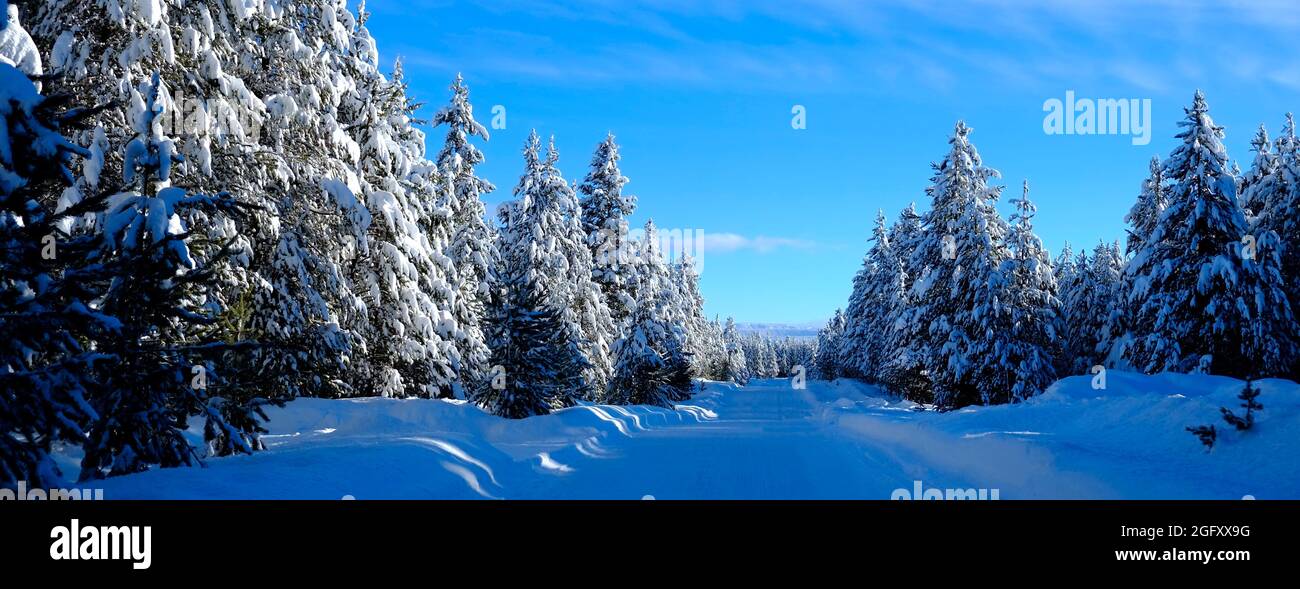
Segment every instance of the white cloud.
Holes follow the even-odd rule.
[[[810,249],[816,246],[815,242],[793,238],[762,236],[748,237],[733,233],[706,233],[701,246],[704,252],[711,253],[717,252],[721,253],[747,250],[759,253],[768,253],[782,249]]]
[[[1300,31],[1300,11],[1291,10],[1294,0],[1156,0],[1145,4],[1121,0],[977,0],[961,4],[944,0],[884,0],[869,3],[813,0],[477,0],[482,9],[501,16],[503,22],[447,33],[438,57],[479,75],[496,74],[566,83],[642,83],[734,88],[795,88],[818,91],[885,85],[953,92],[969,81],[981,83],[990,78],[1028,90],[1119,83],[1147,91],[1192,87],[1204,84],[1203,72],[1169,68],[1169,64],[1194,55],[1213,75],[1292,88],[1291,42]],[[566,27],[551,27],[552,23],[589,25],[594,34],[578,39],[563,37]],[[1236,66],[1241,52],[1259,63],[1253,72]],[[530,16],[524,34],[510,32],[519,14]],[[442,0],[417,0],[413,5],[442,4]]]

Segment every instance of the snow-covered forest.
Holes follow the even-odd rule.
[[[363,10],[353,15],[342,1],[77,2],[10,4],[4,35],[5,171],[0,295],[5,395],[0,398],[0,472],[4,480],[58,481],[48,454],[56,443],[82,446],[81,480],[259,449],[264,407],[297,397],[464,397],[503,417],[527,417],[583,401],[668,406],[689,396],[693,377],[727,378],[742,357],[737,336],[706,317],[692,260],[661,257],[652,221],[639,241],[631,238],[626,219],[638,204],[619,169],[619,147],[612,135],[598,144],[580,183],[571,184],[560,171],[558,151],[534,132],[523,147],[522,173],[510,201],[490,217],[480,196],[495,186],[475,173],[488,132],[475,118],[468,87],[458,76],[430,123],[446,136],[427,139],[416,125],[400,62],[382,65]],[[193,448],[181,435],[192,419],[203,423],[206,448]]]
[[[1127,239],[1074,253],[1068,244],[1053,260],[1034,231],[1029,182],[1010,200],[1015,212],[1004,220],[995,208],[1004,187],[994,183],[1000,173],[984,165],[964,123],[958,122],[927,189],[929,211],[906,208],[891,225],[881,212],[847,306],[833,317],[820,334],[816,365],[820,378],[855,377],[877,383],[912,400],[947,407],[1015,402],[1037,395],[1061,377],[1118,369],[1149,374],[1168,372],[1223,375],[1247,380],[1274,377],[1295,379],[1300,372],[1297,324],[1293,312],[1300,298],[1300,207],[1300,153],[1290,113],[1274,142],[1262,124],[1252,142],[1255,157],[1246,173],[1235,170],[1223,144],[1224,130],[1213,122],[1206,98],[1198,91],[1185,109],[1177,148],[1163,160],[1155,158],[1127,216]]]
[[[0,483],[98,479],[265,449],[268,417],[297,398],[425,398],[464,401],[500,418],[529,418],[575,407],[646,405],[671,411],[716,380],[732,392],[754,379],[862,380],[912,407],[947,409],[1028,401],[1062,378],[1107,370],[1214,374],[1243,379],[1296,378],[1300,276],[1300,151],[1290,116],[1276,141],[1260,127],[1249,171],[1235,171],[1200,92],[1187,108],[1178,149],[1152,165],[1130,212],[1127,240],[1051,256],[1035,233],[1028,181],[1016,192],[1010,219],[999,216],[999,172],[983,164],[964,123],[958,122],[926,192],[928,208],[908,207],[891,224],[881,212],[849,302],[813,340],[742,333],[731,318],[707,317],[694,260],[663,251],[653,220],[633,232],[627,219],[656,205],[626,192],[618,141],[611,133],[566,178],[554,139],[535,129],[521,148],[520,175],[509,189],[478,175],[490,133],[475,117],[468,83],[456,76],[428,121],[420,121],[399,61],[382,63],[363,2],[354,14],[343,0],[69,0],[9,3],[0,30],[0,402]],[[482,196],[507,189],[512,198],[491,212]],[[65,472],[67,455],[77,455],[77,473]]]

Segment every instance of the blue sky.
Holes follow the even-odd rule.
[[[1123,236],[1122,218],[1135,197],[1151,155],[1168,155],[1182,110],[1198,87],[1206,92],[1214,119],[1227,128],[1229,154],[1245,169],[1250,163],[1249,140],[1261,121],[1275,134],[1287,110],[1300,108],[1300,61],[1295,58],[1300,15],[1287,1],[1153,2],[1138,6],[1119,0],[1044,3],[1018,0],[836,2],[828,0],[566,0],[369,0],[370,26],[386,63],[401,55],[414,96],[434,108],[446,100],[448,83],[458,71],[466,77],[479,120],[487,124],[494,104],[506,107],[506,129],[493,130],[480,173],[498,186],[488,205],[507,199],[521,171],[520,149],[530,129],[556,136],[567,178],[582,179],[593,149],[609,130],[619,136],[629,191],[639,197],[635,225],[652,216],[660,227],[700,229],[716,238],[705,252],[702,285],[708,311],[750,322],[820,322],[843,304],[864,252],[877,208],[892,218],[912,200],[923,209],[930,162],[942,157],[955,120],[965,119],[985,163],[1001,171],[1010,192],[1027,178],[1039,210],[1037,232],[1055,253],[1067,239],[1077,248]],[[1135,146],[1130,136],[1047,135],[1043,129],[1045,99],[1064,99],[1067,89],[1080,98],[1151,99],[1152,140]],[[792,129],[792,106],[806,108],[807,129]]]

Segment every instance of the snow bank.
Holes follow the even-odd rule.
[[[1109,371],[1105,390],[1094,390],[1090,375],[1061,379],[1041,395],[1022,404],[972,408],[947,413],[907,412],[900,418],[897,404],[840,411],[828,417],[859,435],[885,440],[919,454],[918,462],[947,464],[949,474],[1025,491],[1021,497],[1102,498],[1198,498],[1221,499],[1300,497],[1300,384],[1274,379],[1257,382],[1265,409],[1257,413],[1254,429],[1239,433],[1223,422],[1219,407],[1239,410],[1242,381],[1224,377],[1165,373],[1151,376]],[[1219,441],[1209,453],[1185,427],[1212,423],[1219,429]]]
[[[263,438],[269,450],[252,455],[206,459],[206,468],[163,469],[102,481],[107,499],[266,499],[499,498],[516,494],[538,475],[560,476],[573,471],[563,461],[611,455],[606,447],[614,438],[625,438],[656,428],[710,420],[715,416],[705,408],[685,404],[674,410],[650,407],[579,406],[524,420],[500,419],[462,401],[372,398],[337,400],[302,398],[269,412],[268,434]],[[75,473],[75,456],[63,456],[63,471]],[[197,439],[202,427],[197,425],[192,433]]]
[[[672,409],[584,405],[522,420],[501,419],[459,401],[369,398],[350,400],[300,399],[270,413],[268,450],[254,455],[208,459],[207,467],[158,470],[104,481],[105,498],[615,498],[884,498],[919,481],[928,488],[999,489],[1001,499],[1084,498],[1300,498],[1300,384],[1278,380],[1260,381],[1262,409],[1249,433],[1226,429],[1218,407],[1236,408],[1242,382],[1227,378],[1170,374],[1151,376],[1110,372],[1105,390],[1093,390],[1091,377],[1068,377],[1029,402],[940,413],[889,397],[872,386],[848,380],[809,383],[801,390],[785,379],[755,380],[746,386],[706,381],[690,402]],[[1219,443],[1208,453],[1184,427],[1212,423],[1220,427]]]

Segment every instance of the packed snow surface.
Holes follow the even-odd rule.
[[[1300,385],[1279,379],[1259,382],[1263,406],[1254,429],[1242,434],[1224,427],[1218,407],[1236,408],[1242,383],[1228,378],[1166,374],[1149,376],[1110,372],[1105,390],[1094,390],[1090,376],[1067,378],[1027,403],[937,413],[889,398],[873,387],[850,381],[812,382],[797,390],[789,379],[752,381],[747,387],[706,381],[705,390],[675,409],[586,405],[523,420],[500,419],[459,401],[372,399],[350,400],[299,399],[271,414],[268,450],[254,455],[207,459],[205,468],[164,469],[103,481],[106,498],[247,498],[378,499],[382,498],[813,499],[836,498],[889,499],[897,489],[913,490],[918,480],[925,489],[997,489],[1000,499],[1086,498],[1299,498]],[[1214,423],[1220,428],[1219,443],[1208,453],[1184,427]]]

